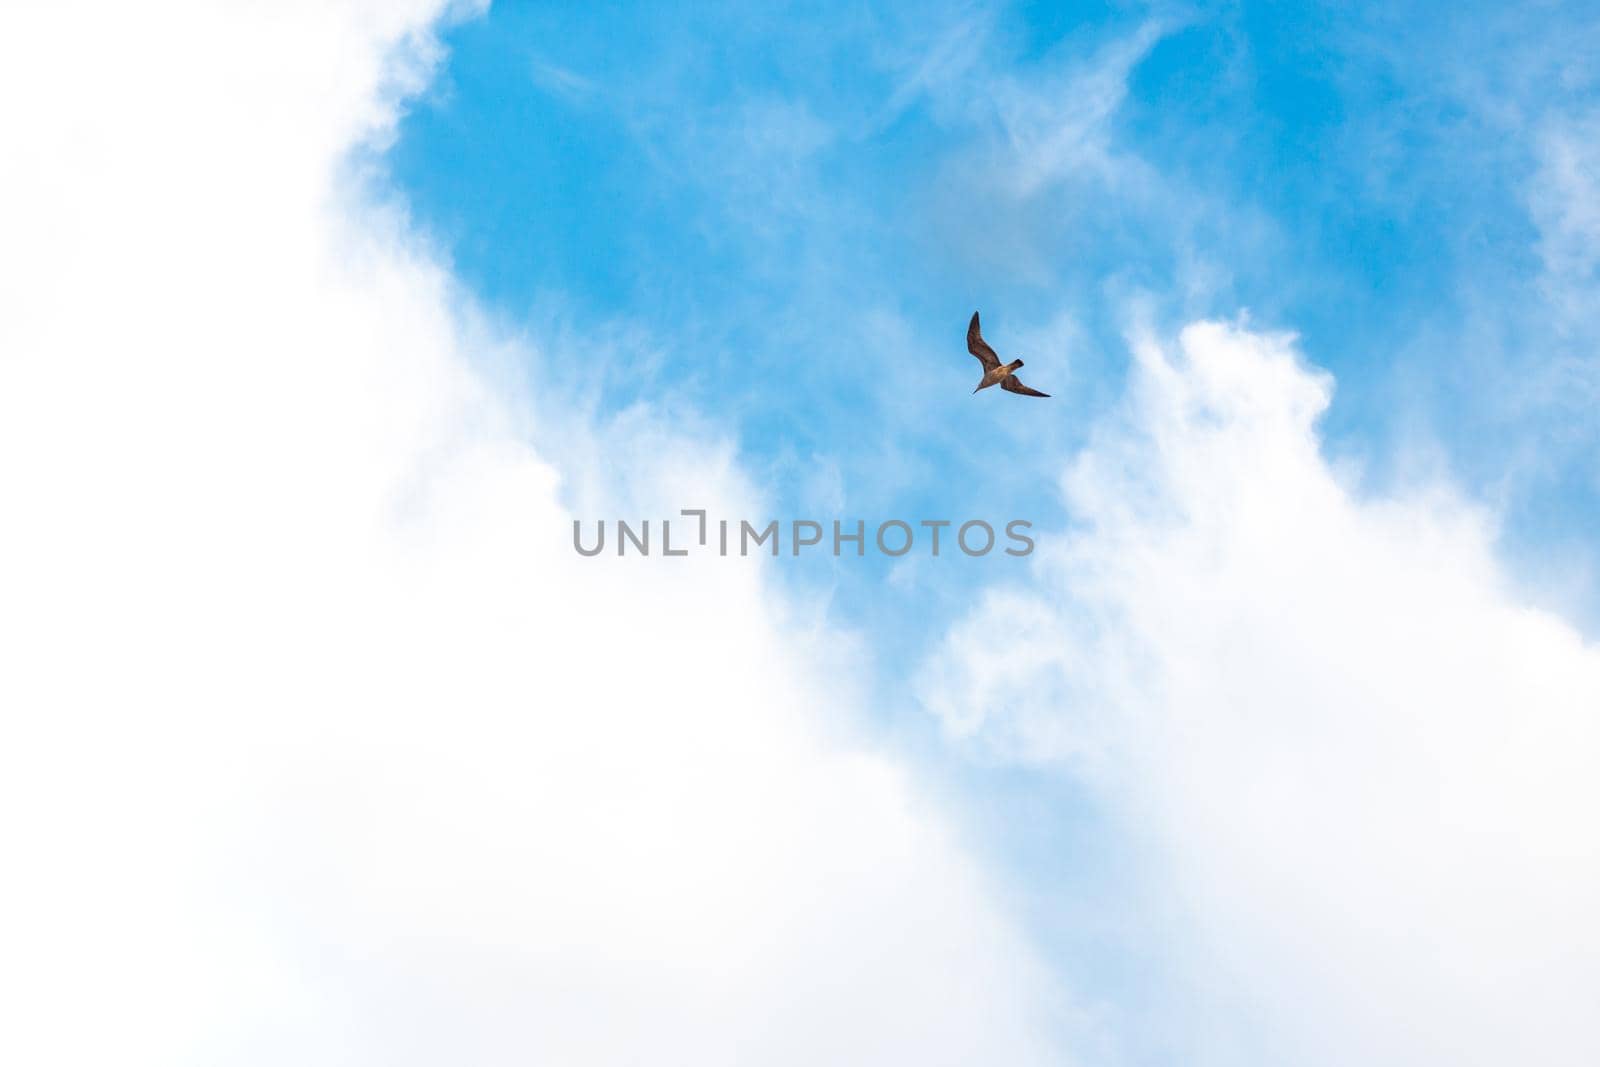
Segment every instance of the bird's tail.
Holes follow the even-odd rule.
[[[1007,369],[1013,371],[1024,366],[1024,360],[1018,359],[1009,364]]]

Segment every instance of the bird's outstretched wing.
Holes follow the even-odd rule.
[[[967,331],[967,343],[969,352],[979,359],[986,372],[994,369],[999,366],[999,358],[995,352],[983,339],[980,332],[979,317],[978,313],[974,312]]]
[[[1004,390],[1021,395],[1037,397],[1049,397],[1050,394],[1044,393],[1027,386],[1019,381],[1014,374],[1003,378],[1000,385]]]

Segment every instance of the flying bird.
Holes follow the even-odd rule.
[[[973,392],[998,384],[1006,391],[1021,395],[1037,397],[1047,397],[1050,395],[1027,386],[1014,376],[1014,372],[1025,364],[1020,358],[1002,366],[996,353],[981,336],[978,312],[974,311],[967,332],[968,350],[983,364],[984,376]]]

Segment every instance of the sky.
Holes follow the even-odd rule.
[[[1594,17],[1575,7],[1424,6],[1360,17],[1341,5],[925,5],[625,8],[599,19],[588,5],[507,4],[447,31],[448,66],[405,116],[383,163],[414,218],[485,306],[517,328],[561,340],[590,372],[574,401],[603,418],[638,402],[682,403],[729,437],[784,510],[892,516],[943,510],[1063,523],[1051,477],[1124,384],[1131,327],[1246,315],[1261,328],[1296,332],[1307,358],[1337,375],[1340,392],[1323,425],[1330,449],[1375,488],[1444,472],[1497,509],[1511,565],[1539,596],[1591,623],[1598,603],[1587,537],[1596,515],[1594,321],[1581,310],[1595,263],[1580,247],[1593,159],[1562,162],[1595,112]],[[922,607],[948,589],[967,597],[978,571],[884,584],[882,568],[851,566],[826,577],[841,615],[908,638],[899,654],[912,656],[938,622]],[[1057,401],[1047,413],[970,400],[954,383],[974,373],[959,336],[970,310],[981,309],[1003,354],[1023,357]]]
[[[14,148],[0,163],[0,580],[1,836],[17,876],[0,893],[7,1060],[35,1063],[490,1063],[1592,1064],[1600,1054],[1592,991],[1600,987],[1599,648],[1600,422],[1600,12],[1586,5],[1046,5],[624,5],[380,3],[24,5],[0,34],[0,115]],[[1039,548],[1029,557],[581,559],[570,547],[572,521],[669,517],[685,506],[732,518],[1032,520]],[[983,391],[961,336],[971,312],[1047,401]]]

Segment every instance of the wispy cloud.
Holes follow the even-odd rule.
[[[1529,191],[1529,209],[1539,229],[1538,249],[1545,271],[1544,283],[1549,298],[1564,327],[1586,330],[1600,359],[1600,314],[1594,312],[1600,297],[1600,112],[1548,123],[1538,139],[1538,168]]]
[[[992,104],[1012,154],[997,169],[1008,177],[1016,194],[1026,196],[1057,180],[1076,174],[1111,180],[1121,168],[1111,145],[1111,120],[1126,96],[1129,72],[1171,28],[1159,22],[1147,22],[1129,35],[1107,45],[1086,60],[1061,63],[1060,67],[1034,80],[1005,75],[995,79]]]
[[[542,59],[535,59],[530,65],[529,69],[534,82],[543,89],[558,96],[571,103],[582,103],[593,97],[599,88],[594,81],[574,71]]]
[[[953,86],[980,84],[990,73],[986,59],[990,48],[994,14],[990,9],[957,8],[935,25],[930,39],[919,37],[911,42],[897,41],[884,60],[894,73],[892,87],[865,133],[878,130],[893,123],[921,98],[942,99]]]

